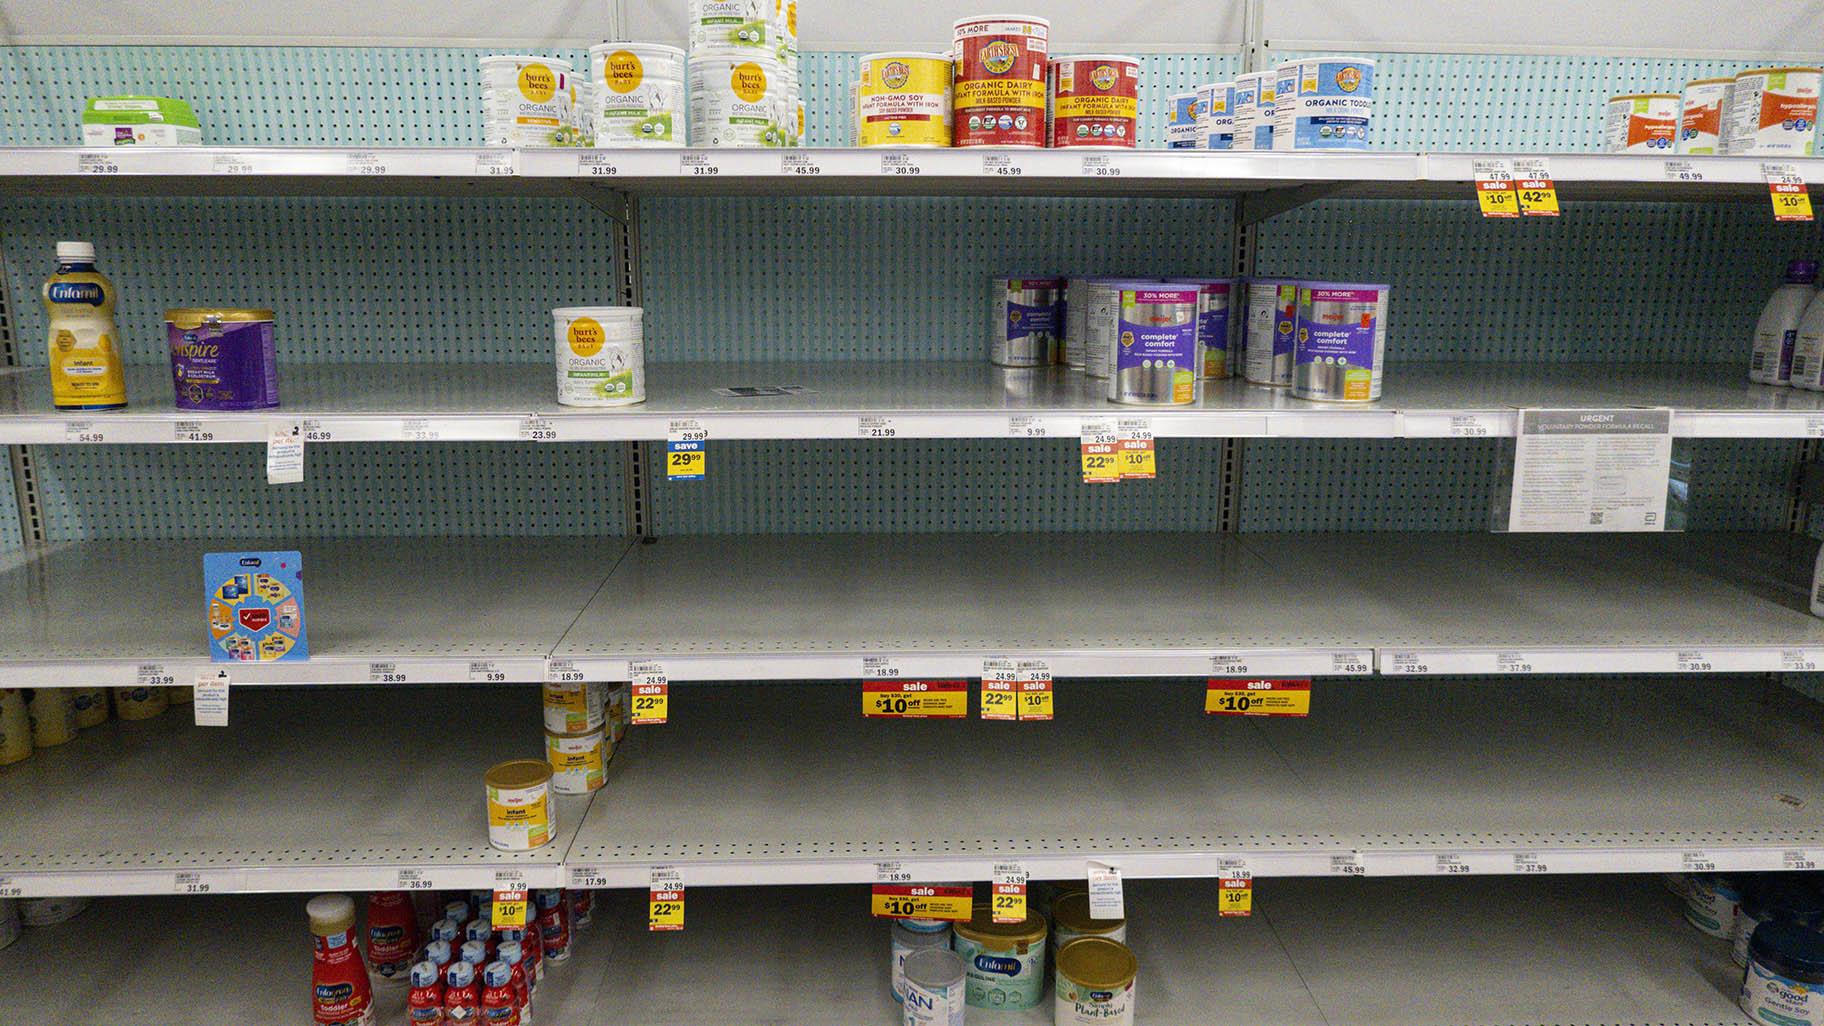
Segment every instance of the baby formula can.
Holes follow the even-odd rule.
[[[1278,64],[1273,72],[1274,94],[1274,105],[1271,117],[1273,128],[1271,149],[1278,151],[1287,151],[1295,149],[1294,119],[1300,62],[1292,61]]]
[[[1119,309],[1106,398],[1118,403],[1142,405],[1186,405],[1198,400],[1200,379],[1197,333],[1200,287],[1151,281],[1150,283],[1123,283],[1119,299]]]
[[[1742,895],[1742,880],[1734,875],[1704,873],[1690,875],[1688,879],[1689,888],[1685,906],[1685,918],[1693,927],[1710,936],[1730,939],[1734,930]]]
[[[1290,127],[1292,148],[1302,150],[1362,150],[1368,148],[1372,117],[1375,61],[1359,57],[1330,57],[1297,60],[1290,92],[1283,91],[1287,80],[1281,74],[1275,99],[1276,133],[1280,122]],[[1275,135],[1275,149],[1282,148]]]
[[[646,146],[682,146],[685,138],[685,52],[678,48],[656,43],[602,43],[590,48],[590,108],[594,145],[600,147]]]
[[[1173,94],[1169,99],[1170,106],[1167,123],[1167,148],[1172,149],[1197,149],[1198,139],[1199,99],[1197,92]]]
[[[572,123],[570,77],[573,68],[567,60],[527,55],[501,55],[481,58],[480,64],[483,80],[483,141],[486,146],[549,147],[564,145],[568,139],[567,127]]]
[[[1665,154],[1671,151],[1678,126],[1680,96],[1669,93],[1650,93],[1646,94],[1629,94],[1611,97],[1607,104],[1604,123],[1605,151],[1611,153]]]
[[[751,56],[693,55],[688,64],[690,145],[704,147],[783,147],[789,133],[776,105],[783,95],[784,70],[773,58],[758,54]]]
[[[996,365],[1011,367],[1033,367],[1049,365],[1056,362],[1060,326],[1058,318],[1064,279],[1050,276],[1010,276],[991,279],[991,320],[988,357]]]
[[[151,719],[165,712],[168,707],[168,691],[166,687],[135,687],[115,687],[113,694],[116,714],[121,720],[132,721]]]
[[[623,682],[611,687],[609,693],[608,715],[612,742],[618,744],[623,740],[630,718],[631,683]]]
[[[966,1001],[969,1006],[996,1009],[1023,1009],[1035,1007],[1041,999],[1044,986],[1047,927],[1044,918],[1030,915],[1024,922],[1008,924],[995,923],[989,905],[977,904],[970,921],[954,924],[954,951],[963,959],[966,982]]]
[[[1681,154],[1706,155],[1726,152],[1721,145],[1723,113],[1728,107],[1734,78],[1710,78],[1691,81],[1684,86],[1678,134],[1674,144],[1674,152]]]
[[[33,749],[31,728],[24,695],[21,689],[0,689],[0,766],[16,763],[29,757]]]
[[[910,955],[920,950],[933,949],[949,950],[952,942],[950,924],[943,920],[913,918],[892,920],[890,945],[891,959],[891,985],[895,1001],[903,1003],[905,995],[904,963]]]
[[[1234,103],[1235,119],[1233,149],[1246,151],[1269,150],[1273,148],[1273,121],[1275,110],[1274,73],[1269,71],[1240,74],[1235,81]]]
[[[1137,975],[1137,959],[1124,943],[1110,938],[1085,936],[1071,941],[1061,947],[1057,956],[1054,1026],[1132,1026],[1134,1019],[1134,986]]]
[[[172,370],[176,408],[183,410],[230,411],[275,408],[279,406],[273,312],[268,309],[176,308],[165,311],[167,343]]]
[[[1739,1005],[1752,1021],[1767,1026],[1820,1026],[1824,1021],[1824,935],[1808,927],[1788,922],[1772,922],[1758,925],[1749,940],[1749,960],[1739,997]]]
[[[109,706],[106,688],[89,687],[74,689],[72,696],[72,704],[74,708],[77,728],[84,729],[100,725],[108,719]],[[168,704],[171,699],[168,691]]]
[[[957,20],[954,25],[953,136],[955,146],[1041,147],[1045,145],[1046,90],[1049,20],[1022,15],[988,15]]]
[[[860,80],[857,93],[857,146],[949,147],[952,135],[952,64],[945,54],[906,51],[874,53],[859,58]]]
[[[1300,399],[1346,402],[1369,402],[1381,397],[1388,296],[1387,284],[1304,282],[1297,287],[1298,303],[1295,321],[1293,395]]]
[[[1821,75],[1819,67],[1787,67],[1746,70],[1735,77],[1723,123],[1726,152],[1732,155],[1776,155],[1809,156],[1813,154]]]
[[[605,767],[608,760],[608,744],[602,730],[598,729],[578,734],[546,733],[546,747],[547,759],[552,771],[552,789],[560,794],[589,794],[601,788],[605,781]]]
[[[1249,279],[1246,284],[1247,294],[1243,373],[1247,382],[1276,387],[1290,387],[1293,377],[1294,322],[1297,308],[1297,282],[1289,279]]]
[[[1085,365],[1087,342],[1086,334],[1090,284],[1087,279],[1073,278],[1067,280],[1065,292],[1065,322],[1060,357],[1060,362],[1081,370]]]
[[[1231,352],[1239,350],[1241,312],[1240,283],[1235,278],[1168,278],[1173,284],[1191,284],[1199,287],[1199,309],[1197,327],[1200,376],[1206,379],[1229,378],[1233,373]]]
[[[1213,150],[1228,150],[1234,148],[1235,124],[1235,96],[1236,86],[1234,82],[1215,82],[1198,87],[1200,120],[1198,132],[1198,148]]]
[[[22,923],[15,898],[0,899],[0,949],[4,949],[20,937],[22,930]]]
[[[543,686],[542,696],[544,729],[547,733],[570,734],[601,730],[606,724],[607,685],[599,682],[546,682]]]
[[[1088,377],[1100,379],[1108,378],[1112,375],[1113,354],[1118,345],[1121,294],[1123,285],[1131,283],[1115,278],[1090,279],[1086,284],[1085,319],[1084,371]]]
[[[71,691],[59,688],[33,688],[25,693],[33,748],[46,748],[61,745],[74,739],[78,730]]]
[[[20,899],[18,907],[23,924],[28,927],[43,927],[55,925],[68,921],[86,909],[91,901],[88,897],[48,897]]]
[[[1055,957],[1068,944],[1081,937],[1100,937],[1124,943],[1126,939],[1126,919],[1095,919],[1090,916],[1087,891],[1072,891],[1058,897],[1053,903],[1051,949]]]
[[[643,332],[641,307],[571,307],[554,309],[558,402],[563,405],[600,407],[630,405],[644,401]]]
[[[774,0],[687,0],[688,41],[693,61],[700,55],[729,54],[773,56],[774,51],[770,36],[773,26]]]
[[[963,1026],[965,1020],[966,996],[964,960],[955,952],[937,948],[925,948],[911,953],[906,959],[903,969],[905,988],[902,1019],[903,1026]]]
[[[1139,62],[1135,57],[1109,54],[1083,54],[1056,58],[1051,61],[1050,145],[1054,147],[1132,148],[1137,145]]]
[[[556,829],[555,812],[549,797],[552,774],[551,766],[542,760],[514,760],[496,764],[485,773],[489,826],[489,839],[492,846],[504,851],[528,851],[552,841]]]
[[[1769,876],[1746,888],[1738,905],[1733,938],[1732,960],[1739,966],[1747,966],[1749,954],[1749,943],[1754,929],[1763,923],[1773,921],[1794,923],[1815,930],[1824,922],[1824,897],[1810,881]]]

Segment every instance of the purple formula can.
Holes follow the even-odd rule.
[[[1294,346],[1293,396],[1303,399],[1345,402],[1371,402],[1381,397],[1389,287],[1385,284],[1338,283],[1309,281],[1298,283]]]
[[[1141,405],[1189,405],[1198,399],[1200,376],[1197,324],[1201,301],[1200,286],[1155,282],[1123,282],[1119,284],[1117,320],[1108,381],[1107,398],[1114,402]]]
[[[1200,288],[1200,307],[1198,321],[1198,340],[1201,376],[1206,379],[1220,379],[1230,377],[1239,361],[1240,326],[1243,304],[1240,300],[1241,288],[1236,278],[1189,278],[1167,279],[1175,284],[1194,284]]]
[[[183,308],[166,310],[167,341],[172,367],[176,407],[181,410],[226,411],[274,408],[278,406],[273,311],[265,309]]]

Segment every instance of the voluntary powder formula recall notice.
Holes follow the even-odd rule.
[[[1566,410],[1524,409],[1520,411],[1508,526],[1512,532],[1633,532],[1665,530],[1672,446],[1670,409]]]

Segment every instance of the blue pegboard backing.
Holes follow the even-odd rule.
[[[988,281],[993,274],[1054,272],[1153,275],[1218,273],[1229,267],[1231,204],[1218,200],[937,199],[660,197],[640,201],[646,349],[651,360],[768,359],[985,358]]]
[[[1692,439],[1685,446],[1691,455],[1691,497],[1687,528],[1694,531],[1785,531],[1794,490],[1792,477],[1800,459],[1801,445],[1795,441],[1774,439]]]
[[[1076,440],[951,442],[710,442],[707,477],[700,481],[667,482],[664,477],[662,446],[646,445],[649,514],[657,534],[863,532],[1163,530],[1210,531],[1217,529],[1221,479],[1221,441],[1168,439],[1158,444],[1158,479],[1095,485],[1083,484]]]
[[[1681,92],[1684,84],[1694,79],[1730,75],[1759,65],[1743,61],[1576,55],[1385,53],[1350,51],[1376,60],[1375,101],[1370,144],[1380,150],[1451,152],[1505,150],[1544,152],[1600,151],[1602,144],[1604,106],[1609,96],[1642,92]],[[1270,50],[1268,63],[1323,54]]]
[[[1560,218],[1485,219],[1469,199],[1462,202],[1325,201],[1264,221],[1257,233],[1257,272],[1263,274],[1391,284],[1387,353],[1389,366],[1408,360],[1615,361],[1617,376],[1626,374],[1625,361],[1682,362],[1719,361],[1745,372],[1747,347],[1762,304],[1781,280],[1787,260],[1820,252],[1818,229],[1812,225],[1776,225],[1764,204],[1575,203]]]
[[[621,447],[608,445],[481,444],[312,446],[307,449],[304,483],[275,486],[266,484],[263,447],[243,445],[158,447],[37,447],[33,453],[50,540],[195,537],[254,538],[435,535],[470,536],[614,535],[623,533]]]
[[[133,363],[165,363],[163,312],[169,306],[273,307],[282,380],[284,364],[350,360],[385,362],[550,362],[553,306],[612,303],[615,292],[612,222],[581,201],[544,199],[326,198],[223,199],[29,199],[0,204],[0,225],[22,363],[45,365],[45,319],[38,293],[44,277],[55,270],[54,249],[59,238],[94,241],[101,268],[120,289],[119,323]]]
[[[0,552],[14,551],[22,547],[22,534],[10,461],[6,459],[4,448],[0,448],[0,460],[7,461],[0,465]]]

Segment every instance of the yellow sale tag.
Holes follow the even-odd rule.
[[[666,460],[666,477],[671,480],[687,480],[704,478],[706,473],[706,451],[701,442],[674,442],[668,444]]]
[[[1807,188],[1803,181],[1795,185],[1775,184],[1770,187],[1773,208],[1776,221],[1810,221],[1814,219],[1812,207]]]
[[[1205,712],[1211,715],[1284,716],[1305,716],[1309,714],[1311,684],[1309,679],[1289,680],[1234,678],[1218,678],[1207,681]]]
[[[922,918],[967,921],[973,917],[973,888],[969,886],[955,887],[924,885],[877,885],[872,888],[871,912],[874,917],[899,918]]]
[[[863,681],[862,712],[869,717],[922,718],[953,718],[966,717],[968,708],[968,683],[961,680],[948,681],[892,680],[892,681]]]
[[[667,723],[669,699],[668,683],[636,683],[631,686],[632,700],[630,723],[636,725],[651,725]]]
[[[676,931],[684,929],[684,890],[680,887],[675,889],[653,889],[649,891],[649,931]]]
[[[1521,212],[1527,216],[1560,216],[1560,209],[1554,183],[1549,179],[1523,179],[1517,183],[1517,194]]]
[[[1027,886],[1023,883],[995,883],[993,887],[991,911],[993,921],[997,923],[1024,923],[1027,918]]]
[[[1220,880],[1219,891],[1219,915],[1226,917],[1241,917],[1251,915],[1252,882],[1250,878],[1225,878]]]
[[[1020,685],[1019,718],[1023,720],[1049,720],[1053,718],[1054,707],[1052,681],[1047,680],[1021,680]]]
[[[1156,475],[1155,449],[1154,436],[1148,420],[1140,419],[1126,419],[1118,422],[1118,469],[1123,480],[1138,479],[1153,479]]]
[[[527,900],[528,892],[524,890],[502,890],[494,892],[491,920],[496,929],[523,929],[527,921]]]
[[[980,718],[987,720],[1012,720],[1017,718],[1018,711],[1017,696],[1014,682],[1009,680],[984,678],[981,697]]]
[[[1487,217],[1518,217],[1517,198],[1511,181],[1498,180],[1476,182],[1477,196],[1482,216]]]
[[[1115,483],[1123,479],[1117,450],[1120,440],[1112,425],[1105,421],[1084,421],[1081,426],[1081,442],[1080,446],[1082,479],[1086,483]]]

